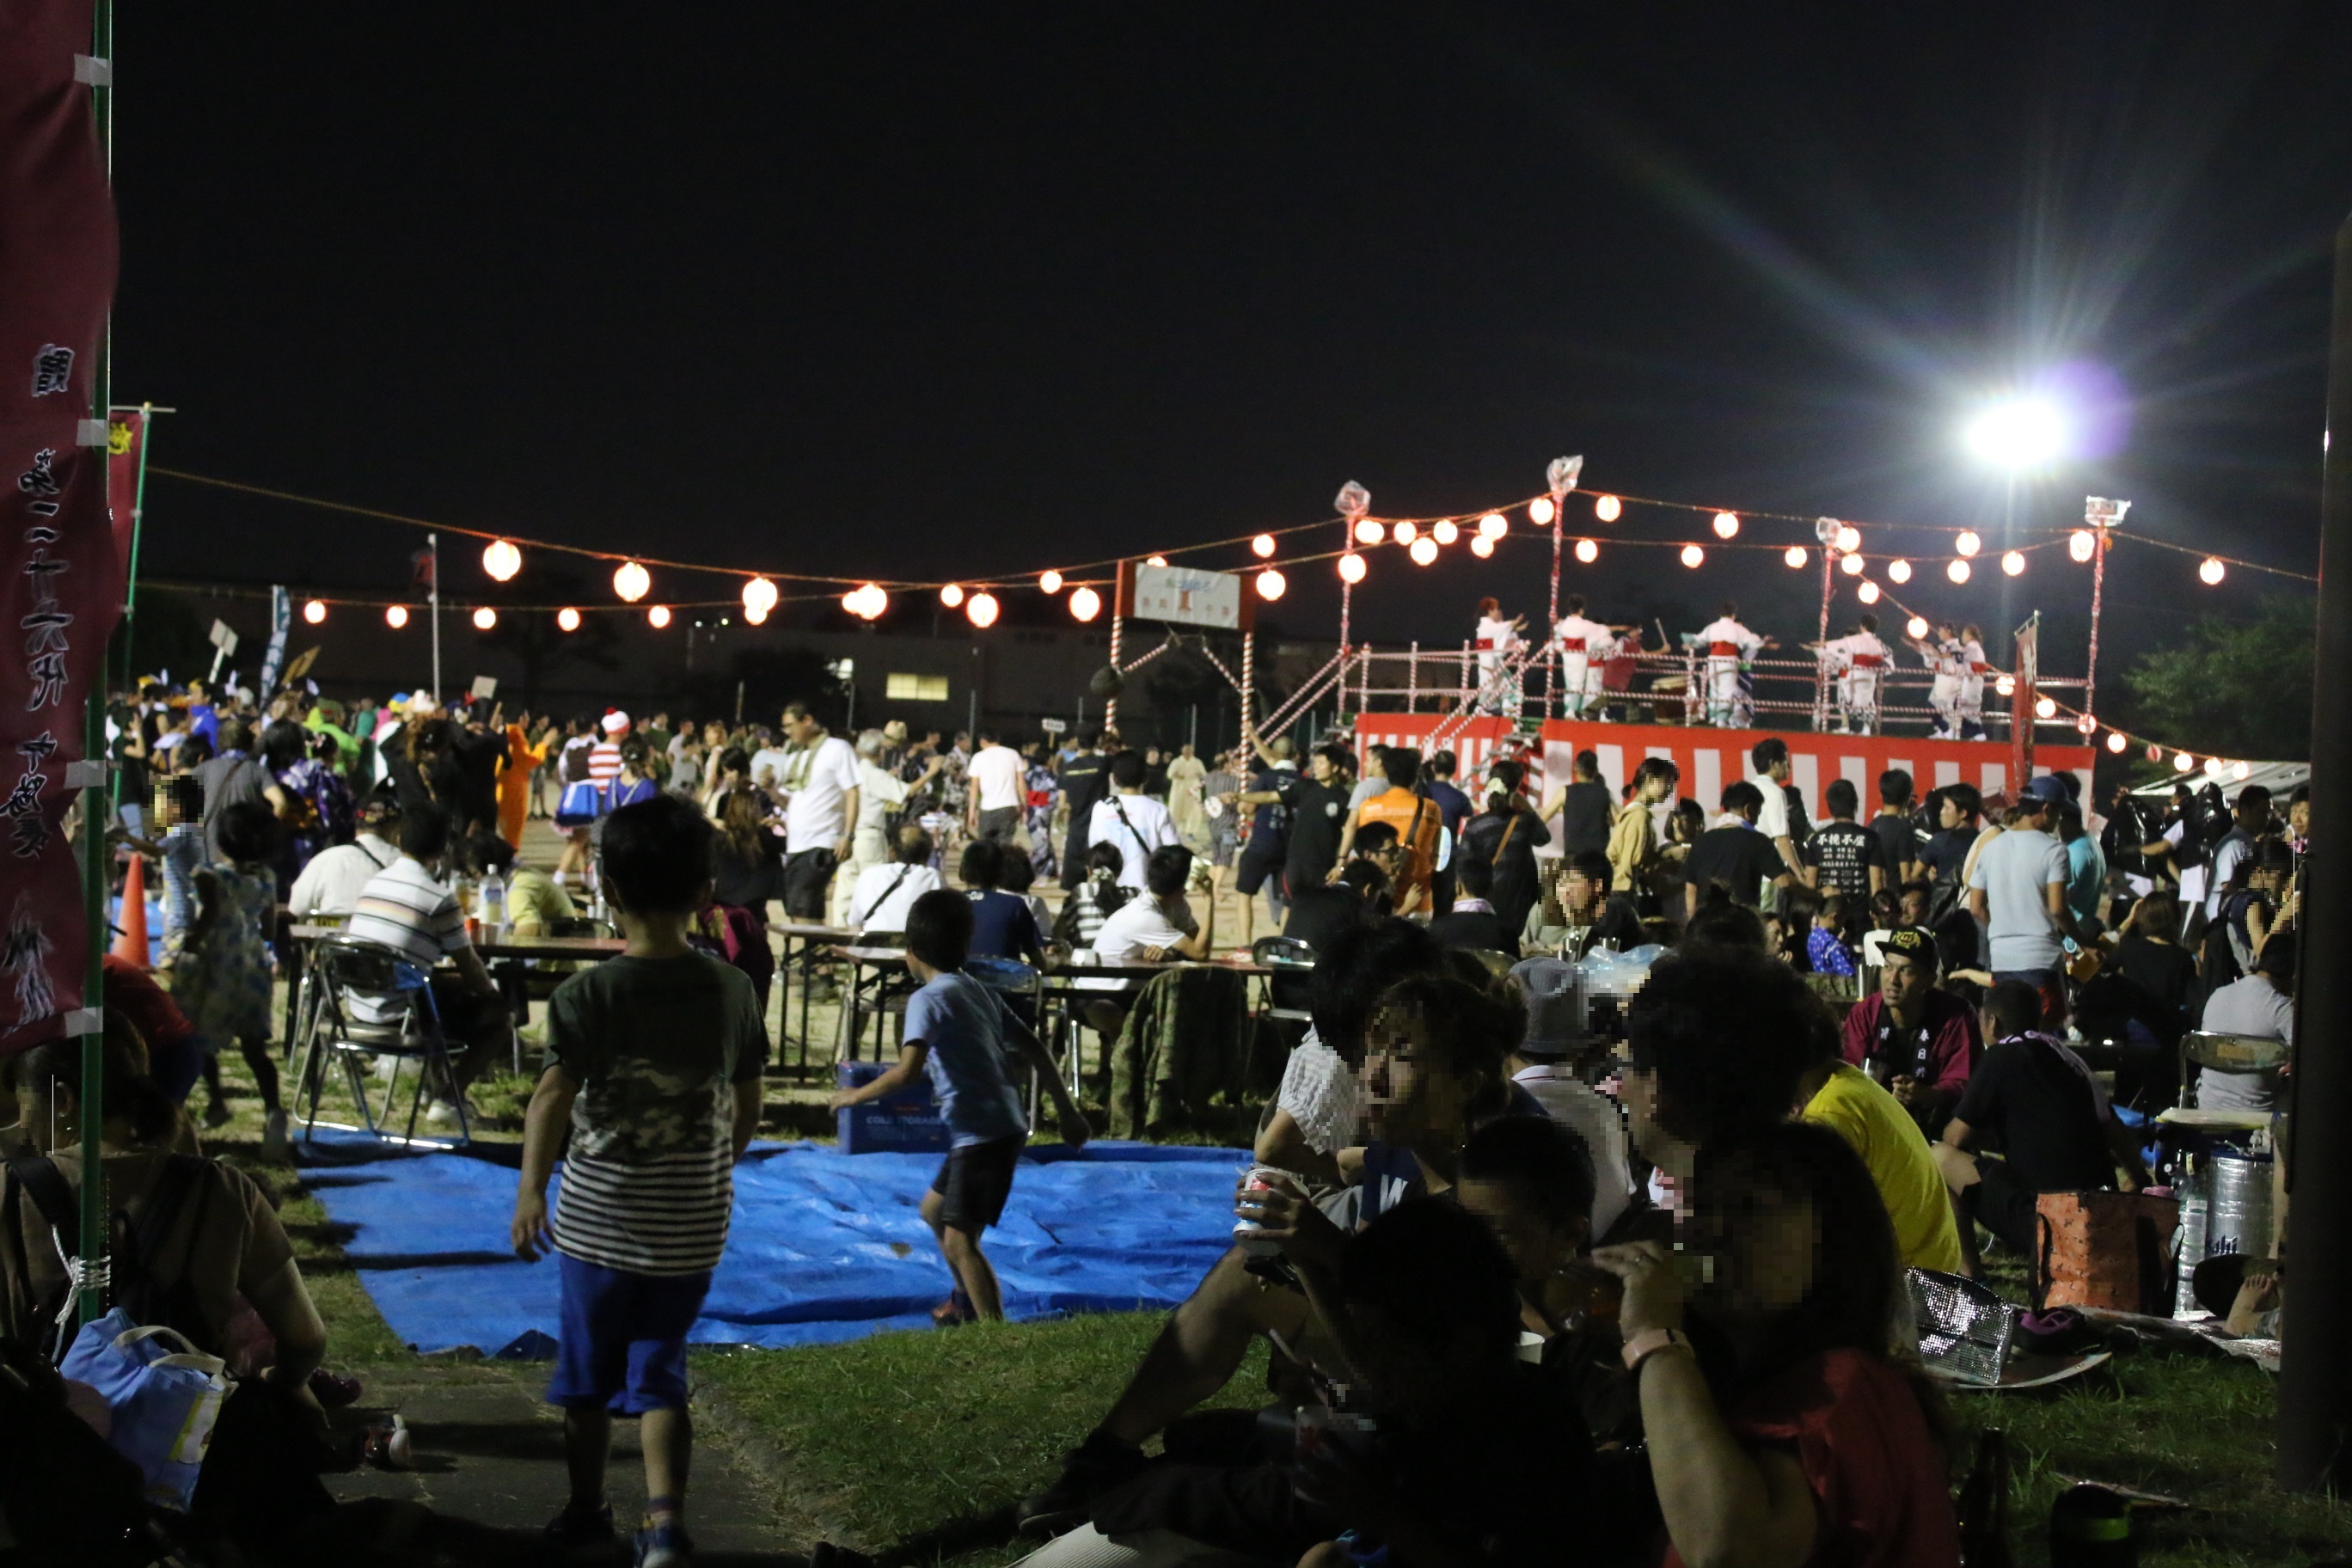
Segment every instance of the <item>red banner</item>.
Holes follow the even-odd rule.
[[[109,506],[119,565],[127,578],[138,522],[139,476],[149,416],[140,410],[116,412],[110,416],[108,450],[109,458]]]
[[[65,1032],[67,1014],[82,1006],[88,942],[77,863],[63,824],[73,799],[70,779],[84,752],[85,710],[121,605],[124,581],[107,512],[103,418],[93,418],[93,374],[117,270],[117,231],[85,71],[76,68],[91,40],[91,0],[29,0],[0,9],[0,1054]]]

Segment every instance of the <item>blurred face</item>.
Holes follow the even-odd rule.
[[[1329,758],[1318,752],[1310,759],[1310,774],[1318,783],[1328,783],[1333,777],[1336,771]]]
[[[715,722],[706,724],[703,733],[704,744],[714,749],[724,746],[727,732],[721,724]]]
[[[1581,1219],[1568,1227],[1555,1224],[1517,1183],[1465,1179],[1456,1184],[1453,1193],[1463,1208],[1486,1222],[1510,1257],[1521,1281],[1534,1283],[1552,1278],[1575,1259],[1590,1223]]]
[[[1905,925],[1926,926],[1929,905],[1929,893],[1919,889],[1909,889],[1902,892],[1899,898],[1899,918]]]
[[[1711,1266],[1712,1278],[1701,1287],[1701,1294],[1728,1319],[1753,1319],[1788,1310],[1800,1303],[1811,1287],[1817,1266],[1820,1222],[1809,1199],[1791,1197],[1726,1171],[1710,1190],[1696,1192],[1691,1248]]]
[[[2309,805],[2307,801],[2297,801],[2291,804],[2288,809],[2287,817],[2290,827],[2296,837],[2307,837],[2308,832]]]
[[[1905,1017],[1911,1016],[1916,1009],[1921,1006],[1932,983],[1932,973],[1909,956],[1889,950],[1884,955],[1884,966],[1881,972],[1881,991],[1889,1007]]]
[[[1637,1150],[1654,1163],[1666,1164],[1663,1152],[1669,1141],[1657,1122],[1658,1086],[1656,1072],[1634,1066],[1622,1044],[1617,1053],[1620,1068],[1619,1102],[1626,1114],[1628,1132]]]
[[[1461,1127],[1469,1092],[1450,1072],[1431,1042],[1426,1020],[1414,1010],[1382,1008],[1368,1030],[1363,1080],[1366,1113],[1374,1135],[1388,1142],[1408,1143]]]
[[[1600,884],[1582,870],[1571,868],[1562,878],[1562,901],[1570,914],[1581,916],[1591,913],[1601,897]]]
[[[1966,814],[1948,796],[1940,803],[1939,815],[1939,826],[1948,830],[1960,828],[1966,825],[1968,819]]]
[[[1664,799],[1672,787],[1673,782],[1663,775],[1652,775],[1643,781],[1638,789],[1638,797],[1643,804],[1654,804]]]
[[[818,727],[813,716],[795,716],[788,714],[782,717],[782,727],[786,738],[795,744],[805,744],[814,740],[818,732]]]

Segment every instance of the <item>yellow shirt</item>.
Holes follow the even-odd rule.
[[[1803,1110],[1802,1120],[1834,1130],[1858,1152],[1868,1169],[1891,1218],[1902,1265],[1959,1273],[1963,1265],[1957,1226],[1947,1190],[1918,1124],[1891,1094],[1863,1071],[1842,1061]]]

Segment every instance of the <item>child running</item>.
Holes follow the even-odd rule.
[[[711,893],[715,830],[690,801],[662,794],[603,818],[600,876],[628,941],[625,953],[571,976],[550,997],[545,1028],[548,1062],[527,1111],[521,1179],[510,1235],[518,1255],[533,1262],[551,1246],[561,1256],[561,1349],[547,1400],[562,1407],[572,1498],[546,1532],[556,1547],[610,1542],[614,1521],[604,1493],[612,1412],[640,1417],[648,1501],[635,1543],[639,1568],[675,1568],[692,1560],[683,1513],[691,1442],[685,1345],[727,1240],[732,1197],[731,1170],[756,1130],[768,1039],[751,983],[737,969],[689,948],[686,935]],[[571,1139],[551,1227],[544,1193],[568,1124]]]
[[[908,999],[902,1054],[898,1062],[862,1087],[838,1092],[830,1103],[834,1110],[897,1094],[926,1073],[951,1138],[951,1150],[919,1208],[954,1276],[951,1296],[932,1312],[935,1324],[948,1328],[976,1320],[1003,1320],[998,1279],[980,1246],[982,1236],[1003,1214],[1029,1129],[1013,1065],[1015,1057],[1036,1072],[1055,1103],[1061,1136],[1074,1148],[1087,1142],[1091,1131],[1035,1036],[1005,1008],[994,992],[962,973],[974,929],[973,906],[962,892],[940,889],[918,898],[908,915],[906,964],[921,988]]]
[[[228,1120],[216,1054],[223,1044],[234,1039],[254,1079],[266,1114],[261,1152],[266,1160],[283,1160],[287,1153],[288,1121],[280,1099],[279,1078],[269,1049],[273,971],[268,942],[277,916],[277,881],[271,867],[279,845],[279,824],[268,803],[257,799],[229,804],[219,815],[216,830],[223,858],[198,866],[193,877],[196,912],[176,951],[168,954],[173,999],[205,1044],[201,1069],[210,1096],[206,1125],[217,1127]],[[175,826],[166,845],[176,852],[186,841]]]

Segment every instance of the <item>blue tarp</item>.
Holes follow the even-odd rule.
[[[698,1343],[777,1346],[844,1341],[887,1329],[925,1328],[951,1279],[917,1206],[941,1163],[937,1153],[845,1155],[819,1145],[757,1143],[738,1168],[730,1240],[691,1339]],[[559,1325],[556,1263],[525,1264],[512,1255],[508,1236],[517,1181],[514,1146],[482,1146],[478,1152],[419,1153],[321,1129],[303,1177],[338,1225],[351,1229],[343,1249],[394,1332],[425,1352],[472,1345],[487,1354],[545,1352]],[[1098,1142],[1078,1152],[1041,1145],[1022,1161],[1006,1213],[984,1241],[1013,1319],[1177,1305],[1230,1242],[1232,1187],[1250,1156],[1241,1150]]]

